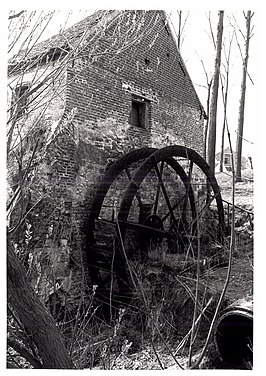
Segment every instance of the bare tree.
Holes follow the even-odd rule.
[[[179,10],[178,12],[177,10],[178,16],[178,27],[177,40],[177,44],[179,51],[180,51],[182,43],[182,38],[184,31],[185,26],[189,15],[189,12],[187,12],[187,14],[183,22],[183,18],[184,16],[183,13],[185,13],[181,10]]]
[[[208,74],[206,68],[205,63],[202,58],[199,57],[204,73],[206,80],[206,85],[199,85],[197,86],[202,86],[207,89],[206,110],[207,110],[206,115],[207,113],[206,121],[204,124],[203,145],[203,158],[207,160],[207,149],[208,133],[209,129],[210,109],[210,103],[212,84],[213,80],[213,76],[212,73]],[[211,38],[214,48],[215,50],[216,48],[216,44],[213,33],[213,28],[212,28],[210,12],[208,14],[208,19],[210,31]],[[197,51],[197,55],[199,55],[198,53]]]
[[[21,325],[31,337],[38,351],[39,360],[30,355],[32,350],[22,347],[20,350],[15,338],[9,337],[8,345],[12,347],[29,361],[33,367],[44,368],[61,368],[70,369],[75,368],[65,346],[64,340],[53,319],[40,301],[31,285],[23,265],[23,259],[19,256],[19,252],[15,252],[13,236],[16,232],[23,231],[25,221],[30,211],[27,200],[36,166],[36,158],[42,158],[43,152],[41,140],[42,136],[41,127],[43,116],[47,107],[60,92],[60,87],[52,88],[52,81],[60,72],[59,68],[50,69],[48,64],[42,68],[37,57],[30,59],[31,52],[53,17],[54,11],[47,14],[41,13],[37,16],[35,12],[20,11],[22,12],[10,12],[9,19],[9,74],[8,93],[7,148],[7,159],[9,190],[8,189],[7,212],[8,225],[7,232],[7,258],[8,302],[19,317]],[[26,73],[35,65],[35,74],[31,75],[30,84]],[[13,54],[21,58],[14,64]],[[20,64],[25,64],[18,74],[17,69]],[[43,198],[41,194],[36,201],[36,205]],[[44,102],[43,98],[47,95],[48,99]],[[45,103],[40,107],[41,100]]]
[[[212,84],[212,88],[210,102],[210,116],[209,120],[208,149],[207,155],[208,163],[214,172],[215,166],[215,157],[216,135],[216,127],[217,107],[218,99],[219,79],[221,59],[222,42],[223,32],[223,23],[224,11],[219,11],[219,19],[217,29],[216,52],[214,71]]]
[[[11,305],[19,315],[21,321],[28,333],[30,333],[35,344],[38,349],[42,359],[42,368],[51,368],[55,369],[60,368],[67,369],[71,369],[75,368],[73,363],[66,349],[60,333],[52,317],[47,313],[30,284],[27,278],[25,271],[22,266],[11,245],[8,242],[8,256],[7,260],[8,280],[8,300]]]
[[[236,147],[236,180],[237,182],[241,181],[241,170],[242,148],[243,132],[244,120],[245,102],[246,90],[246,86],[247,70],[249,54],[249,45],[251,36],[251,19],[254,14],[249,10],[246,15],[244,12],[244,14],[246,21],[246,25],[245,48],[245,52],[243,60],[242,76],[240,96],[239,112],[238,121],[238,127]]]
[[[203,158],[206,159],[207,151],[207,141],[209,124],[209,120],[210,104],[210,98],[212,82],[212,78],[209,78],[208,74],[205,67],[204,63],[202,59],[200,59],[205,75],[206,79],[206,87],[204,84],[204,86],[207,90],[207,98],[206,103],[207,117],[206,121],[204,125],[203,145]]]
[[[221,87],[223,95],[223,124],[222,131],[221,148],[220,165],[220,169],[219,167],[220,172],[223,172],[224,156],[224,142],[226,125],[227,111],[228,92],[229,84],[230,63],[231,49],[232,43],[235,33],[233,33],[231,37],[229,42],[228,53],[226,54],[224,45],[224,53],[226,64],[225,62],[224,67],[225,75],[220,74],[221,82]]]

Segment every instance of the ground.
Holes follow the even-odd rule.
[[[253,293],[253,230],[252,226],[253,222],[253,170],[247,170],[243,172],[243,181],[235,184],[235,200],[236,210],[235,214],[236,236],[236,246],[233,255],[231,274],[225,297],[225,306],[240,299],[252,299]],[[168,345],[162,341],[158,341],[152,345],[148,344],[140,351],[130,352],[130,342],[127,342],[122,351],[110,358],[111,369],[180,369],[180,365],[186,367],[187,361],[187,352],[175,354],[175,350],[178,345],[172,343]],[[225,282],[228,269],[228,264],[223,266],[210,268],[208,275],[208,283],[215,297],[219,296],[223,288]],[[200,367],[201,369],[229,368],[222,360],[212,339],[208,347]],[[227,202],[232,203],[232,176],[228,173],[223,172],[216,175],[219,185],[221,189],[222,197]],[[204,340],[197,342],[194,354],[194,359],[196,359],[203,347]],[[238,368],[250,369],[251,364],[243,364]],[[186,311],[181,319],[185,319]],[[225,211],[228,205],[225,202]]]
[[[69,320],[65,326],[66,338],[71,338],[72,357],[78,369],[134,370],[187,369],[190,339],[188,334],[192,327],[194,303],[196,299],[195,290],[197,273],[195,259],[191,267],[183,269],[178,254],[168,254],[168,258],[157,257],[155,252],[144,265],[139,275],[144,279],[136,281],[141,282],[136,290],[130,304],[125,308],[115,307],[114,314],[107,309],[112,318],[110,321],[104,320],[95,313],[101,306],[94,302],[95,289],[90,296],[90,302],[84,311],[82,306],[75,308],[74,333],[72,329],[73,322]],[[221,311],[239,299],[252,300],[253,290],[253,175],[251,170],[243,172],[243,181],[235,184],[235,234],[236,242],[233,254],[231,273]],[[229,242],[225,246],[213,243],[203,251],[212,253],[220,252],[222,256],[218,263],[202,263],[199,281],[199,306],[197,312],[197,317],[202,317],[196,331],[197,335],[193,346],[192,363],[198,358],[204,346],[215,310],[226,280],[228,269]],[[215,340],[215,335],[212,335],[200,366],[201,369],[230,369],[234,368],[251,369],[251,362],[243,362],[234,366],[226,364],[220,355]],[[219,173],[216,175],[221,191],[222,197],[225,201],[225,219],[231,221],[232,217],[232,176],[227,173]],[[138,262],[138,268],[143,265]],[[230,236],[226,239],[230,242]]]
[[[253,291],[253,231],[251,228],[251,223],[253,223],[253,170],[244,170],[242,174],[243,180],[244,181],[235,183],[236,227],[236,249],[234,254],[231,277],[227,292],[227,296],[231,299],[237,300],[246,296],[252,295]],[[223,199],[229,202],[232,202],[232,178],[230,174],[226,173],[217,173],[216,177],[220,187]],[[220,282],[219,279],[224,280],[226,273],[226,268],[222,268],[214,274],[213,283],[219,286]],[[243,212],[241,209],[247,210]],[[252,212],[252,216],[248,214]]]

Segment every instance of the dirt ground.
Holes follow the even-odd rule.
[[[193,300],[181,297],[177,303],[174,293],[172,303],[167,305],[169,311],[158,324],[163,334],[164,321],[171,317],[176,328],[181,327],[181,333],[177,333],[176,337],[167,337],[143,339],[133,326],[132,316],[129,312],[130,325],[120,337],[121,342],[114,352],[109,354],[107,364],[95,365],[91,369],[134,370],[156,370],[165,369],[176,370],[187,367],[188,361],[188,344],[180,351],[176,351],[184,335],[191,328],[193,312]],[[235,184],[235,228],[236,244],[233,255],[231,274],[224,301],[223,308],[240,299],[252,299],[253,293],[253,170],[245,170],[243,174],[243,181]],[[223,258],[224,264],[208,266],[207,273],[201,273],[201,283],[208,286],[208,298],[213,295],[214,298],[208,319],[199,325],[205,330],[198,335],[199,339],[195,343],[193,349],[193,362],[202,351],[217,303],[226,280],[228,269],[228,247],[222,247],[222,251],[226,250]],[[231,369],[223,361],[218,351],[212,336],[206,352],[200,367],[202,369]],[[223,172],[216,175],[224,203],[224,207],[226,222],[231,208],[232,198],[232,176],[228,173]],[[195,285],[195,279],[190,278],[188,274],[184,275],[186,285],[188,289]],[[239,369],[251,369],[251,364],[243,364]],[[175,308],[179,304],[181,308],[174,317]],[[174,286],[175,292],[183,288]],[[171,290],[166,294],[167,298],[171,297]],[[169,285],[161,286],[161,291],[165,287],[169,289]],[[156,284],[153,291],[157,291]],[[177,329],[171,328],[170,332]],[[160,307],[163,309],[164,302]],[[154,308],[158,308],[158,303]]]
[[[236,248],[234,253],[231,277],[227,292],[228,298],[236,300],[253,294],[253,230],[250,221],[253,222],[253,215],[249,216],[247,212],[241,211],[240,208],[254,214],[253,199],[253,170],[244,170],[242,175],[243,181],[235,183],[235,193],[236,219],[235,223],[236,227]],[[230,202],[232,202],[232,178],[230,174],[226,173],[217,173],[216,177],[220,187],[223,200]],[[221,268],[214,273],[212,283],[218,286],[225,277],[227,268]]]
[[[247,170],[243,172],[243,181],[235,184],[235,194],[236,216],[235,220],[236,230],[236,246],[233,255],[232,269],[230,279],[225,298],[226,304],[229,304],[237,300],[245,298],[252,299],[253,293],[253,231],[252,227],[253,213],[253,170]],[[129,355],[127,352],[121,354],[113,361],[113,369],[150,369],[180,369],[180,364],[184,366],[187,362],[186,355],[179,354],[175,358],[171,352],[174,349],[167,348],[162,344],[157,344],[156,349],[156,355],[154,349],[150,345],[141,351]],[[226,266],[210,269],[208,275],[208,282],[212,289],[213,293],[219,295],[223,288],[226,278],[228,266]],[[200,369],[228,368],[223,364],[212,339],[209,346]],[[230,173],[218,173],[216,176],[220,187],[223,200],[232,203],[232,178]],[[202,348],[200,343],[198,349],[198,353],[193,352],[196,359]],[[227,206],[225,205],[225,211]]]
[[[246,169],[242,173],[242,182],[235,183],[235,204],[238,206],[247,210],[253,211],[253,170]],[[216,174],[216,178],[221,190],[222,198],[227,201],[232,202],[232,175],[227,172],[220,172]]]

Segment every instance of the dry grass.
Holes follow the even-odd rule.
[[[193,246],[187,254],[168,254],[162,249],[150,249],[146,261],[128,260],[134,282],[133,296],[130,303],[125,310],[114,308],[112,320],[108,322],[102,315],[100,302],[94,297],[95,289],[87,292],[87,299],[83,299],[77,310],[72,312],[68,320],[60,321],[59,325],[65,338],[69,350],[78,369],[111,369],[115,370],[128,369],[132,370],[172,368],[177,369],[186,368],[188,363],[189,339],[193,317],[193,311],[195,303],[197,266],[195,258],[196,250]],[[201,259],[197,311],[196,317],[199,318],[195,327],[195,339],[193,344],[192,361],[196,359],[204,344],[217,303],[226,278],[228,254],[228,246],[211,241],[209,245],[201,250]],[[233,256],[232,272],[224,303],[225,305],[237,299],[252,295],[253,289],[253,231],[246,225],[238,221],[236,246]],[[222,364],[218,361],[216,349],[211,341],[200,368],[223,368]],[[238,204],[247,209],[247,203],[252,204],[252,182],[247,181],[236,185],[242,190],[242,194],[236,190],[236,195],[240,195]],[[220,178],[223,197],[226,192],[230,194],[230,179],[221,174]],[[12,319],[13,331],[18,334],[18,330]],[[30,367],[24,361],[23,367]]]

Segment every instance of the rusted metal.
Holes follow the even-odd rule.
[[[136,162],[144,161],[156,151],[159,150],[154,148],[140,148],[132,151],[123,156],[117,161],[111,165],[104,175],[96,191],[88,221],[86,235],[86,248],[87,262],[91,278],[92,284],[99,284],[101,280],[99,268],[97,266],[97,252],[99,252],[99,248],[95,246],[95,240],[94,236],[95,228],[95,219],[100,216],[101,209],[103,206],[105,198],[109,190],[112,185],[124,170],[129,179],[132,177],[129,171],[129,167]],[[195,220],[196,216],[196,212],[194,194],[189,179],[181,165],[173,158],[169,157],[164,160],[164,163],[172,167],[183,183],[185,188],[188,193],[189,202],[191,207],[192,216]],[[135,196],[139,204],[140,208],[144,206],[136,189]],[[165,232],[165,237],[169,238],[170,237],[169,233]],[[131,178],[131,186],[135,185]],[[150,227],[149,231],[153,231],[153,227]],[[115,219],[115,215],[113,212],[113,219]],[[194,222],[194,226],[196,229],[196,222]],[[125,223],[128,221],[122,221]]]
[[[254,214],[253,212],[243,208],[236,205],[235,204],[234,207],[235,209],[244,213],[246,213],[246,220],[248,217],[249,223],[250,221],[250,226],[251,230],[254,230],[254,224],[253,222],[254,218]],[[228,227],[230,227],[230,207],[232,207],[233,205],[232,203],[226,200],[222,199],[223,202],[227,204],[227,219]]]
[[[253,300],[245,298],[234,302],[224,309],[221,313],[216,326],[215,335],[215,340],[216,346],[223,360],[229,368],[246,368],[251,369],[253,362]]]
[[[221,238],[225,230],[223,205],[220,190],[214,175],[205,160],[193,150],[182,146],[170,146],[162,149],[144,148],[132,151],[122,157],[109,168],[103,177],[96,192],[89,218],[87,237],[87,257],[91,281],[104,289],[104,284],[107,279],[102,277],[100,261],[101,243],[96,238],[94,233],[98,231],[95,226],[97,217],[104,224],[113,223],[113,236],[109,232],[109,262],[107,256],[103,257],[106,273],[106,265],[110,262],[110,272],[116,274],[117,282],[120,289],[120,295],[127,290],[129,290],[131,285],[128,274],[128,263],[127,259],[132,253],[132,248],[128,248],[127,244],[133,244],[124,240],[127,233],[134,233],[133,242],[138,243],[140,252],[147,252],[146,245],[150,247],[152,242],[158,246],[164,238],[169,243],[164,243],[164,247],[171,247],[171,252],[188,252],[188,247],[197,240],[197,220],[214,202],[217,208],[218,222],[218,233]],[[105,199],[114,182],[119,181],[122,173],[127,178],[126,189],[120,195],[120,208],[114,207],[110,219],[104,218],[100,213],[105,204]],[[213,192],[211,198],[208,202],[204,201],[203,208],[197,209],[192,179],[193,175],[193,169],[198,169],[203,175]],[[134,221],[128,216],[132,207],[135,214]],[[149,181],[152,182],[153,192],[149,194]],[[188,163],[188,173],[183,166],[184,162]],[[136,215],[136,203],[139,208],[139,216]],[[152,203],[146,202],[145,198],[151,199]],[[173,179],[170,183],[163,179]],[[142,191],[147,190],[146,196]],[[134,165],[135,170],[131,171]],[[174,189],[176,183],[176,193]],[[103,248],[108,248],[108,244]]]
[[[179,157],[188,158],[202,170],[214,192],[217,205],[219,221],[219,227],[222,234],[225,228],[223,204],[219,186],[214,174],[205,160],[197,153],[193,150],[183,146],[177,145],[162,148],[156,151],[149,157],[145,160],[135,174],[128,186],[123,198],[118,216],[119,219],[126,220],[128,216],[133,199],[137,192],[142,182],[145,177],[153,167],[163,160],[167,160],[174,157]],[[191,189],[190,179],[186,174],[187,182],[187,186]]]
[[[158,236],[167,238],[172,239],[176,239],[175,235],[171,232],[164,231],[164,230],[158,227],[156,227],[157,225],[152,223],[146,224],[145,225],[146,219],[143,224],[129,221],[126,221],[118,220],[118,224],[119,223],[121,227],[124,227],[128,229],[136,230],[141,232],[153,234],[157,234]],[[115,222],[105,219],[101,219],[102,222],[110,223],[114,223]],[[150,216],[146,218],[149,220],[149,217],[153,217],[153,215]]]

